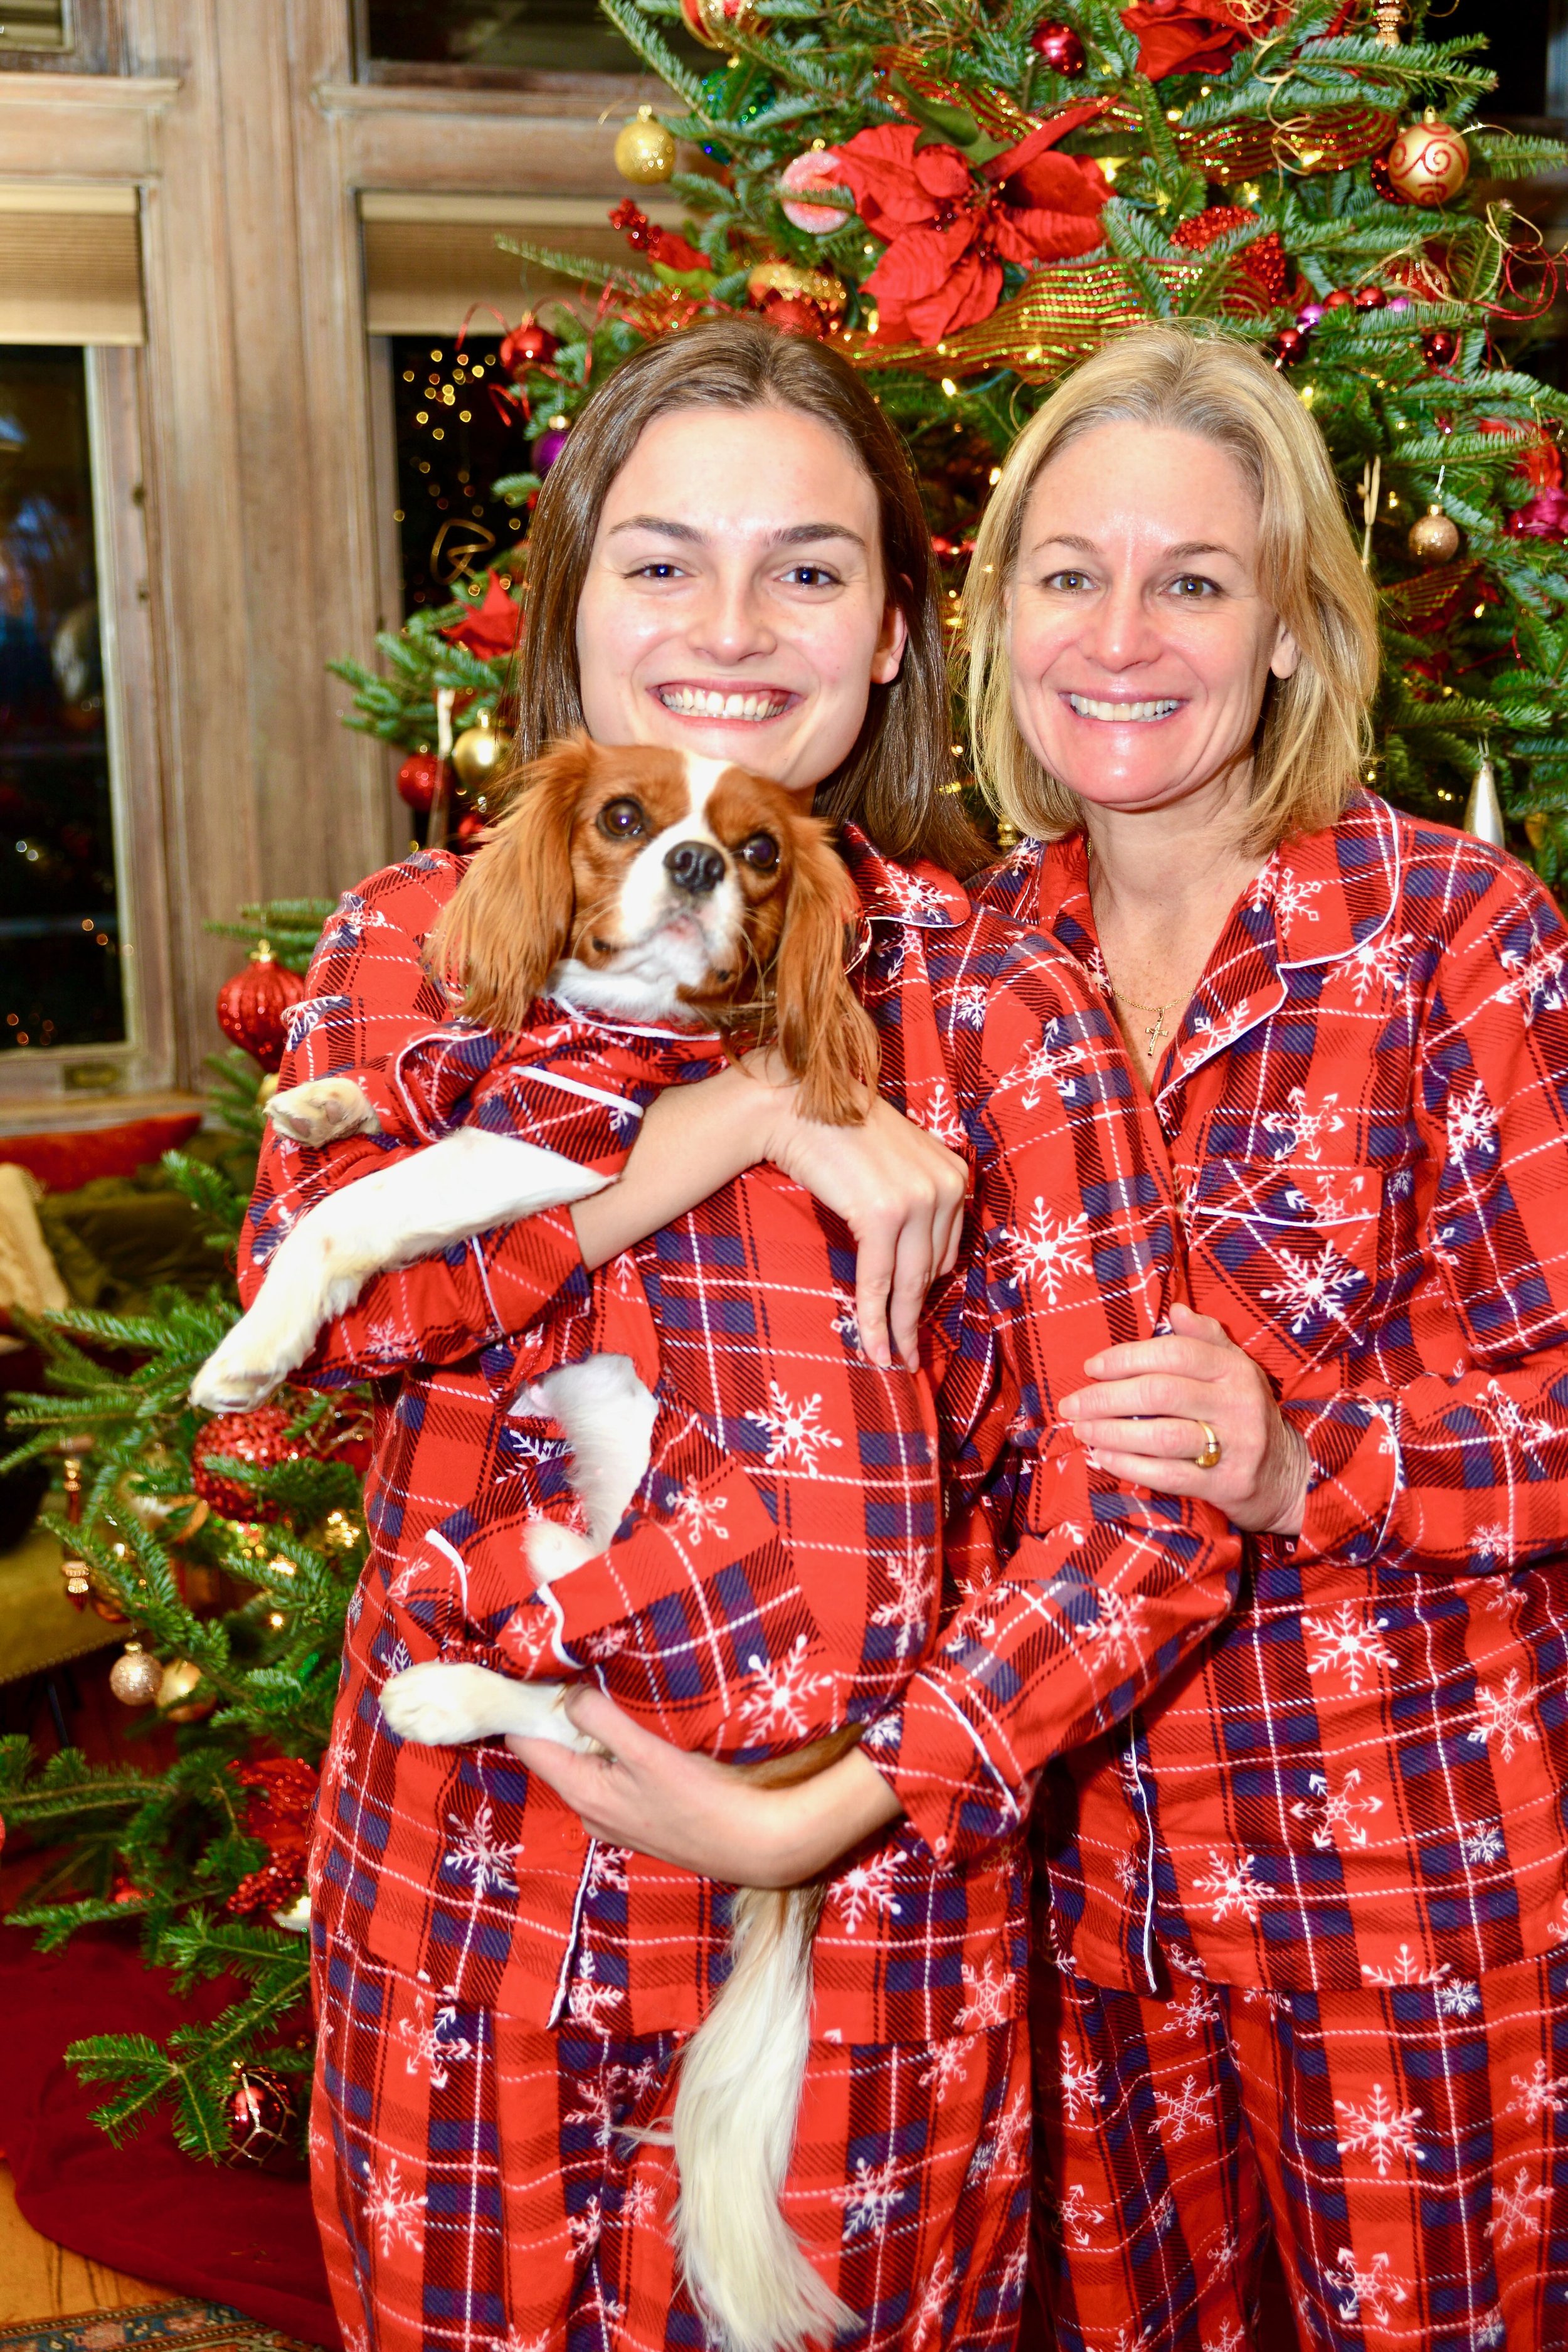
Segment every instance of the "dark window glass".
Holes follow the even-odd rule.
[[[487,566],[502,561],[525,537],[526,516],[489,496],[495,479],[529,469],[529,433],[517,410],[492,398],[489,386],[507,382],[498,370],[498,337],[467,337],[461,352],[451,341],[434,336],[392,338],[397,442],[398,509],[405,611],[452,602],[458,581],[482,581]],[[536,417],[535,431],[549,420]]]
[[[119,1040],[124,1030],[95,555],[84,356],[79,349],[0,346],[0,1045],[53,1047]]]
[[[1499,76],[1498,90],[1481,104],[1484,120],[1498,116],[1541,117],[1548,112],[1546,88],[1552,0],[1510,0],[1500,8],[1495,0],[1439,0],[1427,15],[1425,37],[1437,41],[1463,35],[1483,34],[1489,41],[1484,62]]]
[[[363,0],[363,50],[370,61],[518,70],[626,73],[642,70],[641,62],[592,0]],[[679,25],[664,20],[659,31],[684,60],[710,68],[715,56],[690,40]]]

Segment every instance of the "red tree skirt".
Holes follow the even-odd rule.
[[[117,2148],[87,2118],[106,2092],[83,2084],[62,2058],[69,2042],[103,2032],[141,2032],[163,2041],[178,2024],[216,2013],[226,1999],[223,1986],[202,1986],[182,2003],[164,1977],[146,1969],[128,1928],[83,1930],[60,1953],[40,1957],[22,1931],[0,1927],[0,2147],[11,2165],[22,2215],[44,2237],[81,2255],[187,2295],[228,2305],[291,2336],[337,2352],[339,2344],[306,2180],[197,2162],[177,2148],[167,2116],[161,2114]]]

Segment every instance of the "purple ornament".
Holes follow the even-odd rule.
[[[1319,322],[1323,316],[1324,307],[1321,302],[1310,301],[1299,309],[1296,315],[1298,328],[1304,333],[1310,332]]]
[[[542,477],[560,457],[568,438],[568,429],[563,424],[550,426],[533,441],[531,452],[534,470]]]
[[[1403,296],[1394,296],[1390,299],[1388,306],[1391,311],[1399,312],[1406,311],[1411,306],[1409,298]]]

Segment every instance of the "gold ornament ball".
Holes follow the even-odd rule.
[[[163,1668],[157,1695],[159,1706],[171,1721],[183,1724],[203,1720],[216,1710],[216,1696],[210,1693],[193,1702],[190,1696],[201,1681],[201,1668],[190,1660],[175,1660]]]
[[[747,37],[755,30],[759,13],[753,0],[679,0],[680,13],[688,30],[698,41],[710,47],[723,50],[732,49],[738,37]]]
[[[672,176],[677,159],[676,142],[668,131],[650,114],[640,114],[627,121],[617,134],[613,150],[615,167],[623,178],[634,184],[646,185],[665,183]]]
[[[490,715],[483,714],[458,736],[452,746],[451,761],[460,785],[467,793],[481,791],[494,777],[498,769],[510,754],[510,740],[496,730]]]
[[[139,1644],[130,1644],[110,1669],[109,1680],[114,1696],[129,1706],[149,1706],[158,1697],[163,1676],[163,1667],[156,1657],[143,1651]]]
[[[1460,535],[1458,526],[1437,505],[1434,505],[1412,526],[1407,538],[1407,547],[1412,557],[1425,564],[1437,564],[1450,561],[1459,548]]]
[[[1448,125],[1433,120],[1406,126],[1395,138],[1384,159],[1388,180],[1400,202],[1429,209],[1452,201],[1463,187],[1469,172],[1469,153],[1464,139]]]

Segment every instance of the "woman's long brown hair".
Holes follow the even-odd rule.
[[[905,446],[862,381],[840,354],[811,340],[782,333],[759,320],[739,317],[708,321],[645,347],[603,381],[580,415],[541,489],[528,541],[527,624],[520,667],[517,758],[523,766],[584,723],[576,649],[577,611],[605,499],[647,425],[666,413],[710,405],[739,410],[781,407],[805,415],[841,436],[869,480],[877,498],[886,592],[902,612],[910,632],[899,674],[889,685],[872,684],[865,723],[847,760],[816,791],[817,814],[855,820],[879,850],[894,857],[925,856],[958,874],[969,871],[987,854],[954,794],[948,688],[927,524]]]

